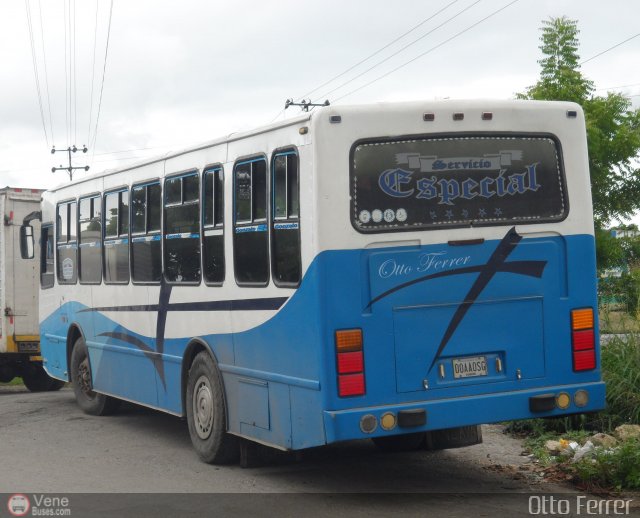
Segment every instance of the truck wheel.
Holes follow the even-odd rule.
[[[373,443],[381,450],[387,452],[391,452],[414,451],[422,448],[425,440],[425,432],[414,433],[399,435],[372,438]]]
[[[9,383],[14,379],[15,375],[15,371],[11,364],[0,364],[0,383]]]
[[[23,382],[27,389],[32,392],[42,392],[51,390],[51,387],[57,383],[64,383],[54,379],[49,376],[41,365],[37,364],[29,364],[23,369],[22,376]]]
[[[226,432],[227,421],[222,380],[214,361],[208,353],[203,351],[196,355],[188,374],[187,390],[185,403],[189,433],[195,450],[204,462],[215,464],[227,464],[238,461],[239,456],[239,443],[236,437]]]
[[[71,356],[71,368],[70,366],[71,379],[77,403],[85,413],[93,415],[107,415],[113,413],[119,405],[119,400],[93,391],[91,371],[87,347],[82,337],[76,340]]]

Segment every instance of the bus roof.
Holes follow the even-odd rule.
[[[228,143],[293,125],[316,118],[321,113],[332,112],[356,115],[360,113],[374,112],[387,113],[398,112],[403,113],[417,111],[422,113],[426,110],[438,110],[450,108],[460,111],[475,109],[486,111],[505,109],[512,110],[516,107],[523,111],[530,111],[543,109],[557,111],[563,109],[581,110],[579,105],[571,102],[559,101],[545,101],[478,99],[469,100],[459,99],[445,99],[443,100],[420,100],[396,102],[384,102],[348,105],[330,105],[280,121],[275,122],[250,130],[239,132],[233,132],[227,135],[180,149],[171,151],[132,163],[122,167],[109,169],[82,177],[70,182],[60,184],[48,190],[52,192],[98,178],[120,173],[183,155],[187,153],[204,149],[218,145]]]

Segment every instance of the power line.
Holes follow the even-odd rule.
[[[298,99],[303,99],[309,96],[316,91],[348,73],[370,59],[400,40],[426,23],[451,6],[460,0],[453,0],[444,7],[423,20],[413,27],[374,52],[337,75],[311,90]]]
[[[95,24],[94,29],[93,61],[92,67],[91,84],[90,107],[89,120],[87,136],[86,142],[89,143],[90,141],[90,136],[92,119],[93,105],[94,86],[95,72],[95,63],[97,43],[97,36],[98,18],[99,4],[98,0],[96,0]]]
[[[52,118],[50,97],[50,93],[48,81],[47,58],[46,60],[45,42],[43,24],[41,4],[41,0],[38,0],[39,16],[40,21],[41,37],[43,57],[45,74],[45,83],[47,95],[48,115],[49,113],[50,131],[53,144],[55,142],[54,129]]]
[[[27,17],[29,35],[31,47],[34,76],[38,98],[41,119],[47,147],[49,146],[48,135],[45,122],[39,78],[37,68],[37,61],[32,27],[31,12],[29,0],[25,0],[25,5]]]
[[[68,105],[69,101],[69,94],[68,90],[69,86],[68,81],[68,77],[67,46],[67,0],[62,0],[64,13],[63,17],[64,31],[64,48],[65,70],[65,127],[66,131],[67,143],[71,142],[70,141],[69,126],[69,109]]]
[[[74,96],[73,94],[74,118],[74,142],[77,142],[77,41],[76,18],[76,0],[73,0],[73,69],[73,88]]]
[[[580,65],[583,65],[588,62],[596,58],[601,56],[606,53],[618,47],[639,36],[640,36],[640,33],[638,33],[613,46],[581,62]]]
[[[634,84],[630,84],[622,85],[605,87],[596,89],[596,91],[610,90],[638,86],[640,85],[640,83],[632,83]]]
[[[444,45],[449,42],[465,33],[514,4],[521,0],[512,0],[512,1],[478,21],[433,47],[422,53],[410,60],[386,73],[368,82],[361,86],[338,98],[334,102],[338,101],[386,77],[412,63]]]
[[[326,98],[331,94],[356,80],[399,54],[450,22],[483,0],[477,0],[440,24],[423,35],[402,47],[398,50],[357,75],[329,91],[320,96],[319,99]]]
[[[101,84],[99,100],[97,113],[94,133],[93,138],[93,146],[92,144],[93,153],[95,152],[95,144],[97,139],[99,120],[100,116],[102,99],[103,93],[104,82],[106,71],[108,52],[110,36],[110,32],[112,19],[113,4],[113,0],[111,0],[110,4],[109,19],[107,32],[107,36],[105,48],[105,54]],[[94,153],[92,156],[92,163],[93,161]]]

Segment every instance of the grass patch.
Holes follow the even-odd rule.
[[[599,312],[600,333],[615,334],[640,333],[640,321],[625,311],[617,310],[604,309]]]
[[[0,386],[19,386],[23,385],[23,383],[22,378],[18,377],[15,377],[13,380],[8,383],[0,383]]]

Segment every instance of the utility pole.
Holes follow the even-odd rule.
[[[79,149],[74,145],[64,150],[56,150],[54,145],[51,151],[51,154],[55,154],[57,152],[67,152],[68,154],[69,166],[64,168],[61,164],[60,167],[52,167],[52,174],[59,170],[64,170],[68,171],[69,177],[71,182],[73,179],[73,170],[80,169],[89,170],[89,166],[80,166],[78,167],[72,166],[72,162],[71,153],[76,153]],[[83,145],[82,152],[85,153],[88,151],[86,145]]]

